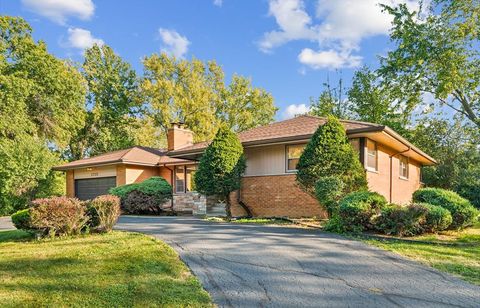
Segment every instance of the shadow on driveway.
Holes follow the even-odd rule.
[[[150,234],[169,243],[197,276],[219,306],[232,307],[335,307],[354,306],[383,307],[399,306],[434,307],[480,307],[480,288],[449,275],[377,248],[333,234],[313,230],[271,226],[219,223],[209,222],[191,217],[158,217],[122,216],[115,229],[134,231]]]

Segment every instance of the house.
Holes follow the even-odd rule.
[[[325,217],[326,213],[314,198],[302,191],[295,182],[296,165],[303,149],[319,125],[323,125],[327,119],[308,115],[304,115],[247,130],[238,134],[244,148],[247,166],[242,181],[242,188],[231,195],[233,216],[244,215],[243,209],[238,204],[238,200],[243,201],[251,210],[255,216]],[[174,209],[196,213],[208,213],[218,208],[218,204],[214,199],[202,198],[195,192],[192,179],[200,157],[208,145],[208,142],[193,143],[193,133],[181,124],[175,122],[168,131],[167,138],[168,148],[163,150],[140,147],[134,147],[68,163],[54,168],[66,172],[67,180],[67,196],[87,199],[106,193],[110,187],[142,181],[152,176],[163,176],[173,187],[173,197],[172,204]],[[414,191],[421,187],[421,167],[436,164],[435,160],[388,127],[376,124],[349,120],[341,120],[352,145],[357,150],[361,163],[365,166],[369,189],[385,196],[391,203],[409,203]]]

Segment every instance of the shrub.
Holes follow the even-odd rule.
[[[163,210],[161,206],[169,199],[172,198],[172,187],[164,178],[156,176],[158,177],[152,177],[140,183],[129,184],[110,189],[110,194],[120,197],[121,201],[121,207],[123,211],[129,214],[138,214],[159,213]]]
[[[30,209],[26,209],[18,211],[12,215],[11,216],[12,221],[14,225],[17,229],[28,230],[32,229],[31,224],[31,216]]]
[[[51,197],[53,198],[37,199],[32,201],[31,216],[31,224],[34,229],[40,230],[45,234],[49,234],[50,236],[59,235],[64,235],[79,234],[86,224],[88,220],[88,216],[86,214],[86,205],[76,198],[58,197]]]
[[[315,194],[316,198],[321,204],[325,206],[330,217],[332,217],[333,213],[337,211],[338,205],[338,201],[344,193],[345,185],[342,180],[337,177],[331,176],[327,176],[329,177],[324,177],[318,180],[315,186]]]
[[[121,198],[126,198],[129,193],[133,191],[138,191],[151,196],[157,197],[159,202],[163,202],[172,197],[172,188],[170,184],[162,177],[158,176],[154,176],[142,182],[124,185],[112,188],[109,191],[110,194],[117,196]]]
[[[111,231],[113,227],[116,223],[120,215],[120,198],[116,196],[110,195],[105,195],[97,197],[90,202],[90,206],[95,212],[94,218],[99,222],[95,227],[95,231],[106,232]]]
[[[432,232],[441,231],[447,229],[451,225],[452,221],[452,216],[450,212],[446,209],[439,206],[424,203],[422,205],[429,209],[428,210],[425,220],[424,225],[425,231]]]
[[[386,234],[390,234],[402,236],[411,236],[423,233],[425,231],[424,226],[424,221],[430,208],[422,204],[413,204],[406,206],[402,206],[393,204],[386,207],[382,210],[380,216],[375,221],[375,225],[376,229]]]
[[[350,231],[359,232],[373,228],[373,220],[387,204],[386,199],[378,193],[366,191],[352,192],[346,196],[339,202],[338,215],[344,230],[345,231]]]
[[[413,202],[427,203],[445,208],[445,209],[449,210],[452,216],[452,223],[450,226],[451,229],[458,229],[466,227],[473,224],[478,215],[478,211],[474,208],[468,200],[463,198],[456,193],[452,191],[436,188],[422,188],[413,193]]]
[[[163,211],[162,207],[163,203],[159,203],[155,197],[146,194],[136,190],[129,193],[125,199],[122,199],[121,206],[122,210],[127,214],[159,214]]]
[[[305,148],[299,159],[297,167],[296,179],[302,189],[313,196],[315,193],[315,185],[321,178],[333,176],[336,177],[344,183],[345,193],[365,189],[367,188],[367,184],[365,172],[359,160],[358,155],[351,145],[346,134],[345,129],[338,119],[330,115],[325,123],[318,128]]]
[[[245,159],[243,151],[243,147],[237,135],[228,128],[222,126],[217,132],[214,139],[209,145],[200,159],[199,166],[194,178],[195,185],[199,193],[211,196],[212,195],[220,196],[226,203],[226,213],[227,217],[231,218],[230,203],[230,193],[240,188],[242,175],[246,169]],[[245,210],[250,217],[251,215],[250,210],[241,202],[240,204]]]

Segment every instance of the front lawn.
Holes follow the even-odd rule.
[[[456,244],[455,246],[449,246],[434,244],[414,243],[398,241],[389,241],[367,240],[367,242],[376,246],[395,252],[412,259],[422,262],[435,268],[458,276],[470,282],[480,285],[480,221],[474,227],[466,229],[462,231],[445,231],[435,235],[427,235],[410,238],[425,241],[435,241]]]
[[[207,307],[212,306],[208,293],[204,291],[199,281],[189,271],[172,248],[162,242],[141,234],[122,232],[115,232],[66,238],[48,239],[38,241],[32,240],[28,233],[16,231],[0,231],[0,297],[2,306],[41,307],[75,306],[80,307],[184,306]]]

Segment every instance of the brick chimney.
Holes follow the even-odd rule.
[[[193,144],[193,132],[185,127],[183,123],[179,122],[174,122],[176,123],[171,123],[172,127],[168,129],[167,136],[168,151],[170,151],[185,147]]]

